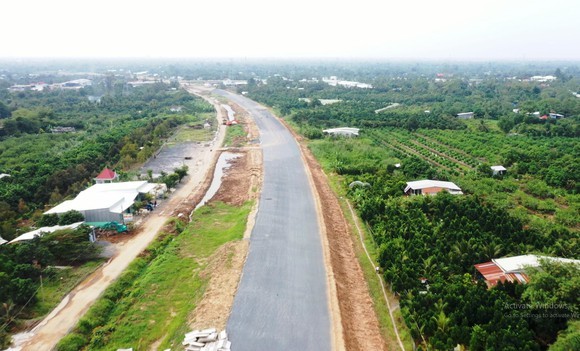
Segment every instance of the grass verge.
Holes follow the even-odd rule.
[[[210,277],[201,274],[207,263],[207,259],[222,245],[230,241],[242,239],[251,205],[250,201],[240,207],[236,207],[217,202],[200,208],[194,213],[192,221],[176,235],[163,234],[153,243],[132,263],[119,279],[108,288],[103,295],[79,322],[73,333],[63,338],[56,348],[61,351],[86,349],[95,350],[113,350],[119,348],[132,348],[136,350],[148,350],[153,344],[158,349],[174,348],[179,346],[184,334],[187,330],[188,316],[202,297]]]
[[[246,131],[242,125],[238,124],[239,125],[234,125],[228,126],[226,130],[226,134],[224,139],[224,143],[223,143],[225,147],[239,147],[243,145],[246,141]]]

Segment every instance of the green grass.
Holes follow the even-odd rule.
[[[243,126],[238,124],[239,125],[234,125],[228,126],[226,130],[226,134],[224,140],[224,147],[237,147],[241,146],[245,143],[246,139],[246,132]]]
[[[44,316],[57,306],[63,298],[69,292],[102,264],[103,260],[97,260],[88,262],[78,267],[59,269],[54,270],[55,273],[49,277],[44,277],[42,287],[37,294],[37,302],[31,311],[33,316],[38,317]]]
[[[185,127],[180,128],[174,136],[171,141],[176,143],[191,142],[201,142],[208,141],[212,139],[214,130],[210,129],[195,129],[188,126],[183,126]]]
[[[152,252],[157,256],[145,266],[124,292],[122,298],[117,301],[104,327],[93,330],[90,350],[109,350],[132,347],[137,350],[146,350],[157,341],[162,340],[159,349],[173,348],[180,343],[187,328],[188,316],[202,297],[207,286],[209,277],[202,277],[198,274],[205,268],[207,260],[220,246],[230,241],[242,239],[245,228],[247,217],[252,204],[248,202],[239,208],[220,203],[215,203],[201,208],[193,215],[193,220],[182,233],[170,240],[166,246],[161,246]]]

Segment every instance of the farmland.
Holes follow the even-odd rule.
[[[567,328],[570,334],[577,335],[575,312],[579,304],[571,291],[580,288],[577,267],[554,267],[546,265],[543,272],[531,273],[531,282],[525,285],[501,284],[491,290],[477,276],[473,265],[495,258],[533,253],[579,259],[580,207],[579,186],[580,152],[579,133],[580,102],[565,94],[565,90],[579,81],[580,77],[569,77],[548,85],[511,81],[496,77],[474,85],[464,76],[439,83],[424,77],[372,79],[374,89],[351,89],[293,82],[290,75],[284,78],[272,77],[267,84],[251,87],[248,95],[273,107],[298,131],[308,138],[309,147],[338,188],[353,204],[372,242],[374,257],[391,289],[399,297],[402,315],[419,349],[449,349],[459,344],[474,350],[530,349],[543,350],[566,341],[556,341],[558,332]],[[403,190],[409,180],[427,179],[452,181],[460,186],[465,195],[454,196],[444,193],[431,197],[404,197]],[[515,315],[505,308],[514,302],[536,306],[548,300],[561,302],[560,318],[535,317],[537,310]],[[359,138],[325,137],[320,130],[340,126],[361,127]],[[535,109],[547,113],[566,106],[566,119],[544,121],[530,115]],[[475,120],[460,120],[453,116],[462,111],[475,111]],[[508,169],[505,175],[493,175],[490,166],[502,165]],[[315,98],[343,100],[330,106],[317,103]],[[380,109],[394,102],[401,103],[395,109]],[[514,113],[514,104],[523,107]]]

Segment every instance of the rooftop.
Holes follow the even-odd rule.
[[[118,176],[115,172],[106,167],[106,168],[101,171],[101,173],[94,179],[105,180],[111,180],[117,178]]]
[[[407,182],[407,187],[405,188],[405,192],[411,189],[421,189],[437,187],[439,188],[443,188],[456,191],[462,191],[457,185],[452,182],[434,180],[430,180],[426,179],[427,180],[422,180]]]
[[[73,224],[61,226],[42,227],[32,231],[26,233],[21,235],[9,242],[10,244],[21,241],[30,240],[37,236],[42,236],[43,234],[50,233],[54,232],[58,230],[69,229],[74,229],[80,226],[84,222],[78,222]]]

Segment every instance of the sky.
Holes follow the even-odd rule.
[[[320,58],[414,60],[569,60],[580,61],[580,0],[404,0],[345,0],[205,0],[140,0],[7,0],[0,3],[0,58],[52,57],[81,58],[89,57],[200,58]]]

